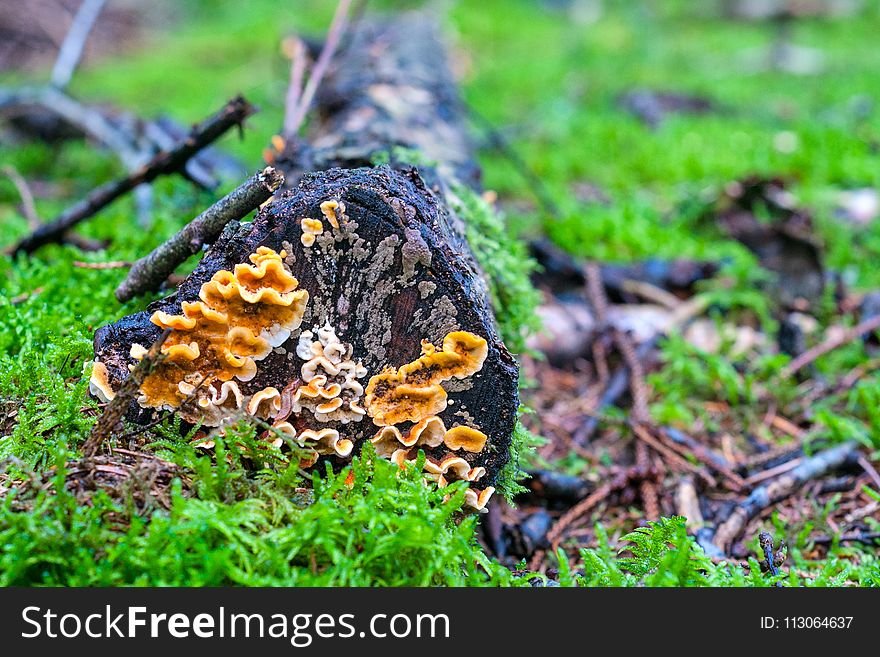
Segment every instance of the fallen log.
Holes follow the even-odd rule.
[[[272,440],[280,434],[314,451],[304,468],[326,460],[340,467],[371,441],[378,455],[400,463],[414,460],[421,449],[428,455],[424,473],[442,486],[457,479],[470,482],[465,504],[483,511],[501,469],[506,463],[518,406],[517,364],[499,337],[484,277],[465,237],[466,218],[454,212],[453,190],[476,186],[480,176],[465,132],[464,117],[434,24],[422,14],[409,14],[379,23],[361,22],[317,97],[319,117],[310,136],[310,173],[261,211],[251,223],[231,222],[175,294],[152,303],[146,310],[99,329],[95,337],[96,362],[90,390],[101,399],[111,399],[130,370],[165,327],[173,330],[162,348],[168,358],[145,381],[127,416],[143,424],[167,409],[189,422],[220,428],[246,413],[273,425]],[[274,164],[290,178],[303,165],[278,156]],[[390,152],[392,165],[363,166]],[[409,162],[401,160],[400,153],[413,154]]]

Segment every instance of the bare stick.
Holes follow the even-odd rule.
[[[146,256],[135,262],[127,276],[117,288],[115,292],[118,301],[124,302],[140,294],[158,289],[178,265],[200,250],[204,244],[214,242],[230,221],[241,219],[268,199],[284,183],[284,175],[272,167],[267,167],[262,171],[256,174],[191,221],[177,233]]]
[[[858,455],[856,441],[847,442],[804,459],[796,468],[757,488],[742,502],[736,508],[728,519],[718,527],[713,540],[714,544],[726,551],[733,541],[743,530],[749,521],[759,515],[762,510],[790,496],[808,481],[819,477],[849,462],[855,462]]]
[[[826,535],[816,537],[809,540],[816,545],[825,545],[833,543],[835,540],[841,543],[848,542],[855,542],[864,543],[870,545],[880,543],[880,532],[866,532],[862,533],[854,533],[835,536],[830,536]]]
[[[83,0],[76,14],[65,38],[61,46],[51,74],[51,85],[59,89],[66,88],[82,56],[87,39],[93,27],[105,4],[105,0]]]
[[[164,360],[165,355],[161,352],[161,348],[172,329],[165,329],[152,345],[148,351],[121,384],[114,397],[107,405],[98,420],[93,427],[88,438],[83,445],[83,454],[87,457],[93,457],[97,453],[105,439],[109,437],[122,418],[147,376]]]
[[[304,80],[308,63],[308,52],[301,38],[294,37],[291,42],[291,66],[290,81],[285,102],[285,113],[282,132],[286,135],[292,135],[296,134],[300,126],[295,124],[298,105],[302,96]]]
[[[199,162],[198,158],[195,157],[188,161],[183,173],[191,181],[196,185],[204,189],[211,190],[217,186],[217,182],[204,165]],[[170,134],[157,122],[149,121],[144,124],[143,128],[144,136],[153,144],[153,148],[160,150],[173,148],[176,141],[175,137]]]
[[[4,111],[16,113],[33,106],[39,107],[54,114],[79,129],[88,136],[100,142],[117,154],[127,169],[132,170],[136,168],[142,156],[133,138],[107,118],[101,111],[82,104],[62,91],[49,86],[11,89],[0,89],[0,112]]]
[[[14,166],[10,165],[5,165],[2,169],[3,173],[10,179],[18,192],[22,202],[22,211],[28,223],[29,228],[33,230],[37,228],[41,223],[35,207],[35,203],[33,195],[27,183]]]
[[[160,151],[148,162],[126,177],[95,188],[84,200],[69,208],[53,221],[43,225],[10,249],[14,253],[22,252],[29,253],[46,244],[60,241],[66,231],[95,214],[118,198],[141,184],[151,182],[158,177],[180,171],[191,157],[201,149],[218,138],[232,127],[241,124],[247,116],[251,115],[256,109],[240,96],[228,102],[219,112],[193,128],[188,138],[177,143],[173,149]]]
[[[816,345],[793,360],[781,370],[782,377],[786,378],[791,376],[820,357],[831,351],[857,339],[868,333],[880,329],[880,315],[870,318],[842,332],[839,336]]]
[[[866,473],[878,489],[880,489],[880,475],[867,458],[860,455],[858,459],[858,463]]]
[[[298,132],[310,107],[315,94],[330,65],[334,54],[348,26],[348,13],[353,0],[340,0],[330,26],[325,44],[314,66],[295,108],[287,113],[285,120],[285,137],[293,137]]]

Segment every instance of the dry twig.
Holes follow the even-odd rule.
[[[82,56],[86,42],[91,31],[102,10],[106,0],[83,0],[77,12],[61,46],[51,74],[51,85],[61,90],[67,87]]]
[[[195,154],[234,126],[239,125],[256,109],[240,96],[230,101],[218,112],[193,128],[188,138],[177,143],[173,149],[160,151],[148,162],[126,177],[103,185],[95,189],[83,200],[69,208],[53,221],[42,225],[10,249],[14,253],[22,252],[29,253],[46,244],[60,241],[69,229],[95,214],[118,198],[141,184],[150,182],[160,176],[179,172]]]
[[[307,49],[301,38],[294,37],[289,41],[290,45],[291,73],[285,104],[285,114],[283,124],[283,133],[288,136],[297,134],[300,126],[294,122],[299,120],[298,109],[303,90],[303,86],[309,62]]]
[[[727,520],[718,527],[713,540],[714,544],[724,550],[728,550],[734,539],[741,533],[748,521],[755,517],[764,509],[791,495],[808,481],[821,476],[857,458],[857,442],[847,442],[806,458],[795,468],[770,482],[755,489],[745,500],[740,503]]]
[[[211,243],[218,237],[229,222],[241,219],[271,197],[284,181],[284,175],[272,167],[266,167],[195,218],[177,233],[147,255],[135,262],[127,276],[117,288],[115,292],[118,301],[124,302],[140,294],[158,289],[179,264],[200,250],[204,244]]]
[[[36,211],[34,197],[27,183],[14,166],[10,165],[4,165],[2,169],[3,173],[8,177],[16,188],[22,202],[22,211],[28,223],[28,227],[33,230],[37,228],[41,223],[38,215]]]
[[[880,329],[880,315],[867,319],[859,324],[844,331],[840,334],[811,348],[790,362],[781,371],[782,378],[788,378],[816,360],[831,351],[860,338],[867,333]]]
[[[336,50],[348,28],[349,22],[348,14],[353,0],[340,0],[330,26],[324,46],[315,63],[301,94],[295,94],[294,99],[297,104],[293,107],[288,107],[285,113],[284,129],[286,138],[291,138],[296,136],[309,110],[317,90],[331,63]],[[292,79],[296,71],[292,70]]]

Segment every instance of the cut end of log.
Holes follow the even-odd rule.
[[[99,329],[95,338],[95,356],[107,388],[115,389],[164,327],[173,329],[162,350],[169,352],[164,364],[143,383],[139,399],[128,409],[131,420],[149,423],[160,410],[172,410],[188,422],[220,427],[249,415],[268,422],[315,455],[306,467],[322,459],[341,466],[371,441],[380,455],[397,462],[414,460],[420,449],[427,453],[426,474],[443,486],[456,479],[470,482],[470,506],[483,509],[501,468],[506,464],[518,406],[516,363],[498,336],[482,280],[460,239],[449,231],[446,213],[416,173],[380,168],[334,169],[305,176],[298,188],[265,207],[255,219],[223,234],[175,294],[156,302],[144,311]]]

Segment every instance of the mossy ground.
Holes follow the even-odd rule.
[[[650,256],[729,258],[728,287],[713,290],[718,306],[752,313],[767,332],[775,330],[763,297],[752,289],[757,269],[750,253],[695,220],[706,197],[729,181],[750,174],[791,175],[797,199],[814,209],[831,266],[859,289],[880,286],[880,221],[863,227],[842,223],[833,210],[838,189],[879,186],[880,113],[872,96],[880,83],[880,52],[875,47],[880,11],[872,2],[855,18],[800,20],[791,33],[795,42],[824,52],[824,71],[807,77],[751,68],[755,53],[769,47],[771,26],[722,20],[709,3],[608,1],[596,21],[583,21],[554,1],[487,0],[451,3],[449,25],[468,103],[501,129],[551,192],[560,211],[552,216],[541,209],[508,158],[489,150],[482,155],[487,187],[497,191],[513,228],[526,235],[543,231],[578,256],[620,261]],[[354,482],[326,474],[310,504],[296,489],[303,483],[281,454],[268,456],[231,446],[228,459],[196,455],[170,425],[136,438],[160,456],[185,468],[192,484],[172,491],[169,508],[141,508],[126,494],[93,493],[88,502],[64,487],[65,463],[74,461],[98,411],[85,386],[94,328],[143,307],[144,298],[120,306],[111,295],[121,271],[77,268],[73,261],[135,260],[213,200],[177,178],[155,185],[155,222],[149,232],[134,228],[132,199],[122,199],[83,227],[84,235],[113,239],[107,251],[84,254],[71,247],[49,246],[31,258],[0,258],[0,460],[0,490],[12,484],[21,489],[0,504],[0,584],[510,584],[522,582],[483,556],[476,544],[472,521],[454,517],[461,495],[447,502],[409,475],[397,478],[384,462],[366,458],[356,464]],[[327,25],[335,3],[311,0],[293,5],[266,0],[244,3],[205,0],[176,4],[169,27],[152,33],[142,46],[79,70],[70,90],[83,99],[110,102],[148,116],[164,111],[185,123],[197,120],[240,91],[262,108],[240,140],[229,135],[220,144],[253,166],[280,123],[288,70],[277,44],[288,32],[319,32]],[[687,421],[700,413],[700,400],[724,395],[746,414],[754,385],[773,383],[780,361],[746,369],[732,357],[705,358],[673,338],[665,347],[666,367],[654,377],[654,412],[661,422]],[[0,144],[0,157],[39,189],[37,210],[47,218],[120,170],[111,156],[82,143],[60,145]],[[768,584],[772,581],[699,560],[700,573],[680,557],[694,549],[666,552],[659,547],[688,541],[670,520],[632,564],[621,563],[607,543],[582,555],[586,584]],[[808,562],[794,542],[792,584],[878,584],[880,564],[868,549],[834,546],[822,562]],[[877,414],[880,380],[869,374],[846,400],[829,400],[824,405],[826,440],[856,436],[876,451],[880,445]],[[636,86],[707,95],[719,109],[706,115],[673,115],[652,131],[619,108],[617,97]],[[7,244],[27,231],[12,183],[0,177],[0,243]],[[826,376],[839,376],[867,358],[859,342],[819,360],[818,367]],[[584,183],[601,188],[608,202],[598,204],[578,197]],[[16,83],[37,74],[3,74],[2,82]],[[576,582],[562,559],[561,580]],[[797,397],[793,383],[779,397]]]

